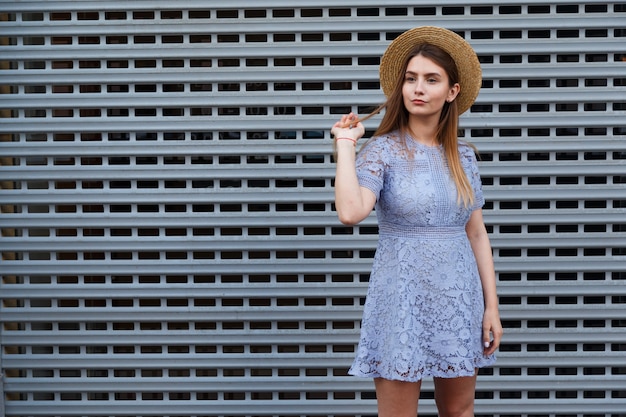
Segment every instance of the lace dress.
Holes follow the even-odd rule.
[[[379,240],[373,264],[363,316],[358,351],[349,373],[361,377],[379,377],[396,380],[417,381],[429,376],[445,378],[474,375],[476,368],[492,365],[496,357],[483,355],[482,328],[484,304],[481,284],[474,255],[465,232],[465,226],[472,211],[482,207],[484,200],[474,152],[467,144],[459,143],[459,153],[463,167],[473,187],[475,198],[474,206],[469,208],[457,203],[456,187],[449,174],[442,146],[427,147],[410,138],[404,139],[395,133],[373,139],[357,156],[357,172],[360,185],[372,190],[377,197],[376,210],[379,228]]]

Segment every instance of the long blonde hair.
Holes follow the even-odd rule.
[[[474,202],[474,193],[470,182],[462,166],[458,150],[458,109],[456,101],[444,104],[439,120],[436,137],[438,142],[443,146],[451,176],[457,188],[457,202],[469,208]],[[387,134],[397,130],[406,135],[409,130],[409,114],[404,105],[402,91],[404,80],[403,74],[398,74],[398,82],[385,103],[381,105],[370,114],[359,120],[364,121],[385,109],[385,114],[373,136],[377,136]],[[454,61],[445,51],[438,47],[430,44],[421,44],[414,48],[408,56],[403,68],[407,67],[409,61],[416,56],[421,55],[431,60],[444,69],[448,76],[450,87],[458,82],[458,72]],[[475,150],[472,144],[467,144]]]

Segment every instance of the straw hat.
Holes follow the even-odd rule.
[[[384,94],[388,97],[392,92],[398,80],[405,70],[403,66],[410,52],[415,46],[426,43],[440,47],[449,54],[456,64],[459,75],[460,92],[456,99],[459,115],[468,110],[477,98],[482,82],[482,72],[478,58],[471,45],[460,36],[449,30],[442,28],[430,26],[424,26],[411,29],[403,33],[390,43],[381,60],[380,67],[380,81]]]

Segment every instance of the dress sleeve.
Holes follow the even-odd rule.
[[[476,210],[481,208],[485,205],[485,201],[482,189],[482,182],[479,171],[475,151],[468,145],[462,147],[461,151],[463,164],[474,193],[474,204],[471,210]]]
[[[356,158],[356,167],[357,175],[360,186],[367,188],[373,192],[378,200],[384,183],[384,170],[385,172],[384,151],[385,147],[382,145],[383,139],[373,139],[360,150]]]

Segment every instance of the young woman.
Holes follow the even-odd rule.
[[[483,195],[473,147],[457,140],[458,116],[469,108],[477,97],[482,78],[478,58],[469,44],[453,32],[437,27],[419,27],[406,32],[391,42],[380,63],[381,86],[387,98],[383,120],[374,135],[355,156],[356,142],[364,135],[364,127],[354,114],[345,115],[330,129],[335,138],[336,156],[335,201],[339,218],[345,225],[357,224],[376,209],[379,228],[379,238],[364,309],[358,353],[350,370],[351,375],[374,378],[380,417],[416,417],[421,381],[426,377],[434,377],[436,403],[441,417],[473,417],[476,375],[479,368],[492,365],[502,336],[491,247],[482,217]]]

